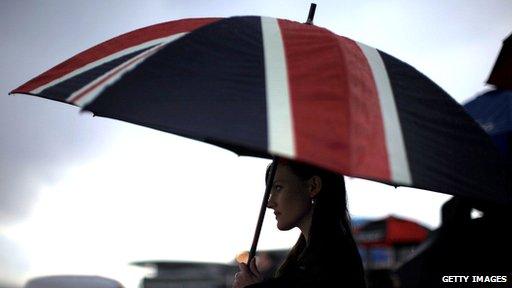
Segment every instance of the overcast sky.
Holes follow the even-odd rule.
[[[140,27],[181,18],[213,16],[261,15],[305,21],[310,1],[13,1],[0,1],[0,151],[0,283],[23,283],[27,278],[39,275],[71,273],[78,274],[98,274],[116,279],[133,288],[146,272],[127,266],[129,262],[154,259],[228,262],[239,252],[249,248],[264,186],[263,178],[267,160],[242,157],[216,147],[126,123],[78,113],[78,108],[25,95],[7,96],[9,91],[75,54],[110,38]],[[505,36],[512,31],[512,1],[318,1],[315,24],[380,49],[409,63],[435,81],[459,102],[464,102],[487,88],[484,84]],[[410,218],[432,227],[439,225],[439,206],[450,197],[436,193],[393,187],[367,181],[351,179],[347,182],[351,213],[357,217],[381,217],[391,213]],[[298,235],[298,231],[278,232],[273,219],[266,219],[259,246],[263,249],[290,247]]]

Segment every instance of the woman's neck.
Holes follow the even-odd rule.
[[[312,213],[313,209],[311,209],[302,219],[297,226],[301,231],[305,239],[307,244],[309,244],[309,234],[311,226],[312,218]]]

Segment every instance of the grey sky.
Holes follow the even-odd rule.
[[[15,281],[29,265],[16,243],[2,237],[2,229],[22,222],[29,216],[36,202],[40,186],[51,186],[61,180],[69,168],[91,160],[113,149],[120,149],[118,139],[135,142],[143,133],[117,121],[78,114],[78,108],[29,96],[6,96],[9,91],[75,54],[110,38],[134,29],[160,22],[190,17],[246,15],[263,15],[305,21],[310,1],[83,1],[19,1],[0,1],[0,105],[0,271],[11,271],[10,275],[0,275],[0,285],[3,277]],[[486,88],[484,83],[501,45],[502,38],[512,31],[512,0],[475,1],[404,1],[319,1],[315,23],[336,32],[380,49],[410,63],[435,81],[461,103]],[[144,147],[132,148],[126,158],[145,153]]]

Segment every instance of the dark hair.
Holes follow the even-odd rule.
[[[322,186],[321,190],[314,199],[313,211],[310,230],[309,231],[309,241],[307,244],[305,238],[301,233],[301,235],[283,263],[276,272],[276,276],[280,276],[285,274],[290,270],[300,265],[300,263],[305,264],[312,261],[327,261],[329,251],[325,251],[325,243],[331,243],[343,251],[343,258],[334,260],[349,270],[350,276],[357,285],[349,287],[365,287],[364,276],[364,272],[361,259],[351,231],[350,217],[347,208],[347,202],[345,185],[343,176],[339,174],[320,168],[299,162],[278,158],[271,163],[267,168],[266,175],[266,183],[268,183],[272,166],[277,164],[286,166],[301,180],[306,181],[310,179],[314,176],[320,177],[322,181]]]

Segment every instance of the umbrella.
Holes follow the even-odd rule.
[[[184,19],[150,26],[116,37],[80,53],[10,92],[34,95],[75,105],[96,115],[122,120],[225,147],[239,154],[271,158],[277,156],[301,161],[347,175],[388,183],[495,201],[511,201],[506,174],[490,140],[459,104],[433,82],[409,65],[381,51],[319,27],[281,19],[253,16],[242,17]],[[265,212],[266,194],[260,211]]]
[[[512,34],[510,34],[503,42],[502,48],[487,82],[488,83],[494,85],[498,88],[503,89],[507,89],[512,90]]]
[[[512,90],[507,90],[498,89],[494,90],[488,91],[463,105],[467,111],[481,126],[491,137],[494,142],[499,149],[506,157],[510,157],[512,150]]]

